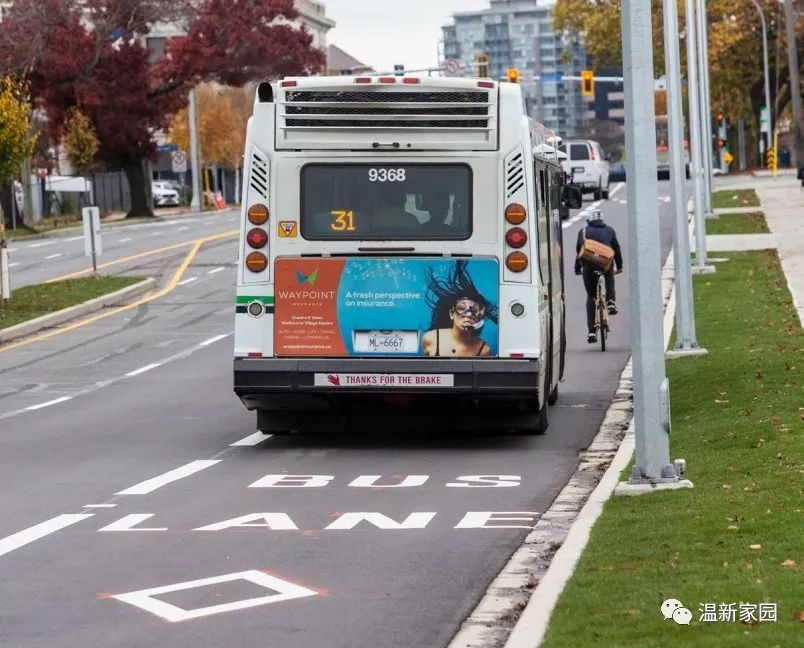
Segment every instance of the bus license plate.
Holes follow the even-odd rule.
[[[419,352],[419,334],[417,330],[403,330],[397,331],[387,330],[354,331],[354,352],[359,353],[395,354],[402,353],[410,354]]]

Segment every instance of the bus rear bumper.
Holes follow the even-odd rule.
[[[483,395],[505,397],[536,396],[539,390],[540,364],[537,359],[493,359],[471,360],[348,358],[247,359],[238,357],[234,362],[234,391],[249,409],[285,409],[290,403],[322,409],[331,409],[342,396],[354,395],[445,394],[476,396]],[[411,382],[418,377],[443,376],[441,385],[409,383],[404,385],[373,384],[347,385],[352,376],[377,376],[411,377]],[[426,377],[419,382],[428,383]]]

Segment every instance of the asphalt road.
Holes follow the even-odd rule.
[[[255,419],[232,394],[231,381],[235,241],[229,239],[204,246],[174,291],[162,298],[59,335],[0,352],[0,647],[142,646],[444,647],[508,558],[577,467],[579,453],[593,439],[629,354],[628,282],[618,276],[618,314],[607,353],[586,343],[582,284],[567,265],[569,332],[566,378],[545,436],[438,435],[413,429],[406,436],[385,434],[380,419],[374,432],[357,435],[266,437],[254,434]],[[626,246],[625,187],[603,203],[604,212]],[[660,197],[663,255],[669,250],[671,222],[669,207]],[[578,215],[564,228],[568,263],[572,262]],[[165,260],[151,257],[138,271],[164,271]]]
[[[171,248],[156,256],[163,259],[183,255],[187,250],[178,245],[186,242],[188,247],[195,239],[237,229],[239,225],[239,212],[233,208],[216,212],[208,212],[173,218],[155,222],[117,223],[103,226],[101,235],[103,252],[97,259],[98,264],[112,264],[102,270],[104,274],[117,275],[136,272],[152,261],[153,256],[142,257],[137,255],[161,248]],[[86,256],[81,228],[72,228],[38,239],[11,240],[8,247],[12,289],[92,268],[91,259]]]

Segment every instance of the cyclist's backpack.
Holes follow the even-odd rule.
[[[582,231],[583,240],[581,249],[578,255],[582,262],[589,264],[598,269],[604,271],[608,271],[611,266],[615,254],[613,249],[609,246],[600,242],[586,238],[586,227]]]

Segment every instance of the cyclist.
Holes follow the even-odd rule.
[[[621,249],[614,229],[604,222],[601,210],[593,209],[587,216],[587,226],[579,231],[576,248],[576,255],[580,253],[584,238],[590,239],[609,246],[613,249],[615,270],[611,267],[603,273],[605,281],[608,314],[613,315],[617,314],[614,274],[622,273],[623,263]],[[594,344],[597,340],[597,334],[595,328],[595,306],[598,275],[600,270],[589,264],[582,264],[581,259],[576,256],[575,267],[575,275],[583,275],[583,281],[587,296],[586,306],[588,333],[587,341]]]

